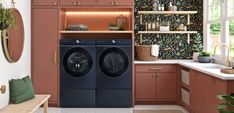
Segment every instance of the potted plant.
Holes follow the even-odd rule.
[[[211,63],[212,59],[210,56],[210,53],[208,52],[203,51],[202,53],[201,51],[198,57],[198,61],[201,63]]]
[[[232,110],[226,109],[228,108],[226,107],[231,108],[233,109],[234,105],[234,93],[233,93],[229,95],[219,95],[217,96],[219,100],[223,101],[223,103],[221,103],[218,107],[219,112],[222,113],[234,113],[234,110]]]
[[[199,32],[194,38],[193,42],[194,42],[192,47],[193,49],[193,61],[197,62],[198,61],[198,57],[203,48],[202,41],[202,37]]]
[[[14,25],[15,23],[15,19],[11,12],[11,9],[9,8],[4,8],[1,2],[0,4],[0,31],[2,31],[6,29],[10,26]]]

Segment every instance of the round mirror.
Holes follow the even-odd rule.
[[[2,31],[2,43],[5,56],[9,62],[14,63],[12,62],[17,62],[20,58],[23,50],[24,42],[24,28],[23,21],[22,17],[20,13],[16,8],[12,8],[11,11],[12,14],[15,18],[15,25],[13,26],[8,27],[6,30]]]

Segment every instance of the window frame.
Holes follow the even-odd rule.
[[[225,43],[229,44],[229,30],[228,21],[233,20],[234,20],[234,16],[230,17],[228,15],[228,0],[220,0],[221,4],[221,12],[220,19],[216,20],[209,20],[209,1],[211,0],[204,0],[203,3],[203,10],[204,14],[203,27],[204,25],[203,34],[204,38],[203,39],[203,46],[205,51],[210,51],[212,55],[214,52],[215,51],[211,51],[210,45],[211,45],[209,40],[210,37],[209,24],[220,23],[221,25],[221,43]],[[213,57],[215,61],[216,62],[221,64],[225,64],[226,63],[226,59],[225,59],[228,53],[225,49],[226,48],[222,48],[221,51],[221,55],[216,55]]]

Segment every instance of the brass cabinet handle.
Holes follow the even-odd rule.
[[[161,76],[157,73],[156,77],[157,77]]]
[[[115,2],[110,3],[113,5],[115,5]]]
[[[57,64],[57,50],[55,50],[54,53],[54,63]]]
[[[3,84],[0,88],[0,94],[5,94],[6,90],[6,86],[4,85]]]
[[[78,1],[77,5],[81,5],[82,4]]]
[[[74,5],[77,5],[77,2],[73,2]]]
[[[57,5],[57,2],[56,1],[52,4]]]
[[[154,73],[152,77],[156,77],[156,73]]]
[[[115,2],[115,5],[119,5],[119,3],[117,2]]]
[[[155,70],[161,70],[163,68],[149,68],[149,70],[152,70],[150,71]]]

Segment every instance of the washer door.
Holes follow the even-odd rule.
[[[112,48],[110,48],[104,51],[100,56],[99,65],[102,72],[107,76],[112,78],[119,77],[127,70],[129,64],[129,60],[125,52],[118,48],[114,47]]]
[[[93,62],[91,54],[86,50],[80,47],[75,47],[77,48],[74,48],[68,51],[65,55],[63,61],[63,65],[67,73],[69,73],[71,76],[76,77],[82,77],[88,74],[90,71],[93,65]]]

